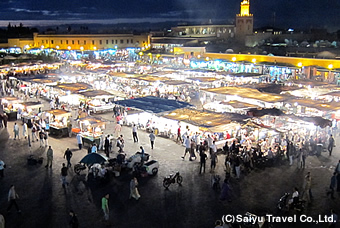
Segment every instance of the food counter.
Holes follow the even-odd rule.
[[[69,131],[72,129],[68,126],[70,125],[71,112],[66,111],[61,109],[53,109],[55,110],[50,110],[43,113],[44,116],[45,114],[47,118],[48,116],[48,120],[50,135],[52,136],[61,137],[65,137],[69,136]]]
[[[103,133],[103,129],[105,129],[105,124],[101,119],[97,117],[87,116],[88,117],[80,118],[78,121],[79,127],[79,131],[83,139],[83,145],[88,144],[89,146],[95,143],[98,145],[100,144],[100,137],[101,139]]]

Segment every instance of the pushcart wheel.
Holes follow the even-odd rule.
[[[82,169],[81,170],[81,165],[78,164],[74,166],[74,172],[78,175],[79,175]]]
[[[180,186],[183,180],[183,177],[182,176],[178,176],[177,178],[177,182]]]
[[[163,186],[167,189],[170,185],[170,181],[166,180],[163,181]]]
[[[158,168],[153,168],[152,171],[152,175],[155,176],[157,174],[158,170]]]

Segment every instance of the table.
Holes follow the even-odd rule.
[[[61,137],[67,137],[69,136],[69,132],[67,127],[61,128],[56,127],[52,126],[49,126],[49,134],[50,136]]]
[[[9,112],[5,110],[3,111],[7,114],[8,118],[8,121],[17,120],[17,111],[9,111]]]
[[[100,137],[95,137],[97,138],[82,135],[83,146],[84,145],[85,147],[85,144],[88,144],[88,146],[92,146],[93,143],[96,143],[98,148],[99,144],[100,144]]]

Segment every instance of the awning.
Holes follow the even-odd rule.
[[[133,99],[123,100],[113,102],[115,103],[122,106],[129,107],[135,109],[142,110],[148,112],[155,113],[159,113],[172,111],[176,109],[179,109],[188,107],[192,106],[191,104],[184,102],[173,100],[155,97],[153,96],[146,96],[148,97],[144,97]]]

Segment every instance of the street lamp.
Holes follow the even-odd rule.
[[[300,62],[296,65],[301,68],[303,66],[301,62]]]
[[[236,57],[232,57],[232,61],[235,62],[236,61]]]
[[[93,47],[94,50],[97,50],[97,47]]]
[[[68,50],[71,50],[71,48],[72,47],[68,46]]]

